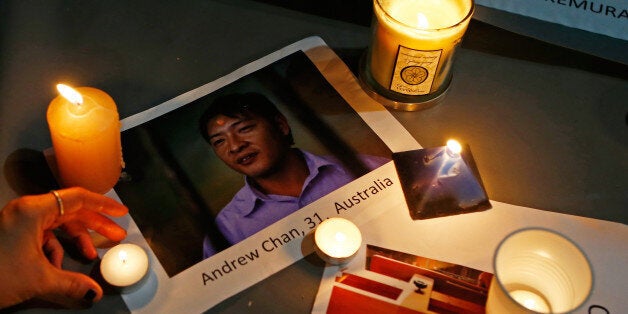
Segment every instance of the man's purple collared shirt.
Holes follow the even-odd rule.
[[[355,179],[354,175],[345,169],[339,162],[332,158],[319,156],[301,150],[309,170],[309,174],[304,183],[301,195],[297,197],[278,195],[266,195],[255,189],[245,178],[245,186],[240,189],[233,198],[219,213],[216,218],[216,225],[230,244],[235,244],[263,229],[273,223],[283,218],[314,201],[348,183]],[[382,157],[360,155],[361,160],[370,171],[390,161]],[[206,237],[203,248],[204,259],[216,253],[208,238]]]

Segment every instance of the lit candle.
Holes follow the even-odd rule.
[[[462,148],[461,144],[457,141],[453,139],[449,139],[446,143],[447,151],[448,155],[453,158],[454,157],[460,157],[460,154],[462,150]]]
[[[468,145],[463,146],[460,142],[452,139],[444,146],[393,153],[393,159],[410,214],[412,220],[427,219],[476,212],[490,209],[491,205],[483,185],[480,174]]]
[[[115,185],[119,178],[123,166],[120,135],[120,123],[116,106],[112,98],[103,91],[89,87],[81,87],[74,89],[60,83],[57,87],[61,95],[52,100],[47,110],[47,118],[55,154],[60,181],[63,186],[80,186],[99,193],[106,193]]]
[[[129,292],[138,288],[143,278],[145,278],[149,267],[148,257],[145,251],[140,247],[134,244],[130,244],[126,243],[115,246],[105,253],[101,261],[100,268],[103,278],[111,285],[118,288],[123,292]]]
[[[356,255],[361,245],[362,239],[361,232],[355,224],[345,218],[334,217],[324,221],[316,228],[314,236],[317,252],[322,259],[331,264],[343,264],[347,262]]]
[[[447,141],[445,149],[446,154],[445,159],[442,164],[438,174],[438,179],[444,179],[457,176],[461,173],[461,168],[464,164],[461,158],[462,147],[460,143],[453,139]]]
[[[545,299],[539,295],[530,291],[524,290],[516,290],[508,292],[513,299],[526,308],[537,312],[544,313],[550,313],[550,309]]]
[[[473,11],[473,0],[424,0],[420,1],[404,0],[374,0],[374,8],[376,23],[373,28],[373,38],[369,53],[369,60],[370,72],[374,80],[380,85],[388,90],[406,95],[425,95],[437,91],[448,83],[455,47],[461,40],[465,32]]]
[[[486,305],[486,312],[490,314],[510,313],[515,314],[552,313],[571,313],[587,299],[591,291],[593,280],[593,275],[591,267],[585,254],[578,246],[569,239],[553,231],[539,228],[525,228],[514,232],[509,235],[498,245],[493,258],[494,275],[488,293]]]

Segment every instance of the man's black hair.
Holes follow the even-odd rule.
[[[263,94],[252,92],[243,93],[229,94],[217,98],[212,102],[201,116],[199,123],[200,132],[205,140],[211,144],[207,128],[209,120],[219,115],[223,115],[232,118],[254,116],[258,116],[268,121],[273,127],[276,122],[276,117],[283,115],[269,99]],[[291,146],[294,142],[292,133],[290,129],[287,139]]]

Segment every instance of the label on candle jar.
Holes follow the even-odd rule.
[[[390,90],[407,95],[425,95],[430,92],[435,76],[442,52],[442,50],[437,50],[427,51],[411,49],[403,46],[399,46],[394,69],[391,81]]]

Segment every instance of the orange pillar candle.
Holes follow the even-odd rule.
[[[66,187],[75,186],[80,186],[98,193],[105,193],[113,187],[119,178],[123,166],[122,157],[119,117],[116,106],[112,98],[106,93],[98,89],[89,87],[81,87],[74,89],[60,83],[57,88],[61,94],[50,102],[47,112],[47,119],[50,131],[61,184]]]

